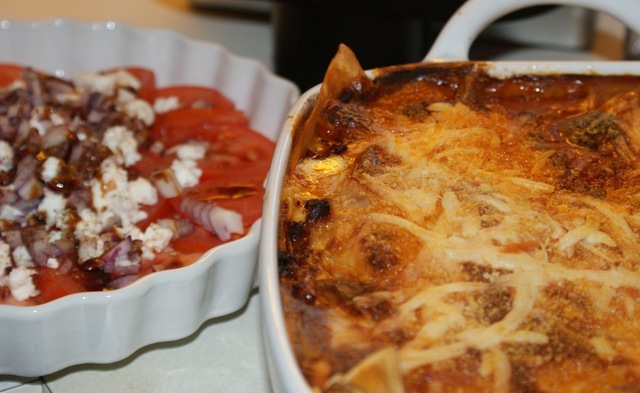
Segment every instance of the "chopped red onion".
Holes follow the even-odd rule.
[[[185,197],[181,203],[180,208],[184,214],[196,223],[218,236],[221,240],[226,241],[231,238],[231,234],[236,233],[241,234],[244,232],[244,228],[241,215],[234,211],[223,208],[213,203],[196,200],[190,197]]]

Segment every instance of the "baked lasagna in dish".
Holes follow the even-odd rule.
[[[373,70],[369,78],[349,49],[342,45],[328,70],[314,108],[296,128],[293,138],[292,159],[283,185],[279,227],[278,259],[283,305],[292,348],[308,383],[316,392],[640,392],[640,128],[640,76],[548,75],[493,76],[482,63],[424,63]]]

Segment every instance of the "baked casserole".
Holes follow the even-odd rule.
[[[376,69],[370,79],[349,49],[342,45],[329,67],[314,107],[294,129],[291,157],[280,199],[278,262],[283,309],[293,353],[308,384],[316,392],[640,392],[640,166],[640,77],[628,75],[574,75],[568,74],[492,76],[480,62],[425,63]]]

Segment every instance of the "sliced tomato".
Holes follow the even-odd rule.
[[[172,244],[172,248],[176,251],[183,254],[197,254],[198,256],[212,248],[223,243],[219,238],[201,227],[196,226],[193,232],[177,239]]]
[[[9,85],[16,80],[20,78],[25,67],[12,64],[6,64],[2,63],[0,66],[0,87],[5,87]]]
[[[168,199],[159,196],[157,204],[143,206],[142,209],[144,211],[148,214],[147,218],[143,220],[136,223],[136,224],[140,229],[145,230],[152,223],[164,218],[170,218],[175,216],[176,212]]]
[[[239,126],[248,126],[248,120],[244,114],[240,111],[217,108],[188,108],[173,111],[157,116],[156,121],[151,130],[152,135],[161,140],[165,146],[170,147],[190,139],[208,141],[215,141],[225,137],[229,133]]]
[[[265,176],[258,176],[256,171],[249,176],[243,176],[243,171],[237,172],[230,172],[225,176],[219,176],[213,179],[202,181],[197,185],[183,192],[180,196],[170,199],[175,211],[182,212],[181,205],[185,198],[191,198],[198,201],[208,202],[239,213],[242,217],[245,229],[252,225],[262,214],[262,202],[264,194],[264,188],[261,186]]]
[[[198,164],[203,171],[201,181],[222,177],[224,178],[230,171],[240,177],[240,171],[246,171],[241,176],[252,177],[251,181],[259,181],[253,177],[258,177],[260,182],[264,181],[267,172],[269,168],[275,147],[274,143],[262,135],[249,129],[245,128],[243,129],[235,129],[233,133],[229,133],[223,138],[216,142],[211,143],[208,155],[205,160],[201,160]]]
[[[173,159],[176,158],[172,155],[160,155],[152,152],[148,150],[140,150],[141,158],[134,166],[135,170],[141,175],[148,178],[151,173],[158,169],[170,167]]]
[[[38,303],[45,303],[73,293],[82,292],[86,291],[88,289],[72,274],[62,274],[57,270],[44,267],[38,270],[38,274],[34,276],[34,281],[36,286],[40,293],[34,300]]]
[[[166,87],[157,89],[155,98],[177,97],[181,105],[188,107],[197,102],[203,102],[209,104],[211,107],[230,110],[234,110],[235,106],[233,102],[216,89],[202,86],[184,85],[173,85],[175,86]]]
[[[140,81],[141,85],[138,91],[138,97],[152,104],[153,104],[155,96],[156,88],[156,81],[155,74],[152,70],[141,67],[137,67],[129,66],[123,68],[133,75]]]

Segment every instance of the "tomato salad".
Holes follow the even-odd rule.
[[[274,149],[274,143],[249,127],[247,116],[216,89],[200,86],[156,86],[154,73],[149,69],[134,67],[84,73],[70,79],[60,78],[18,65],[4,64],[0,66],[0,304],[38,305],[72,293],[120,288],[151,272],[189,265],[214,246],[241,237],[261,215],[263,187]]]

